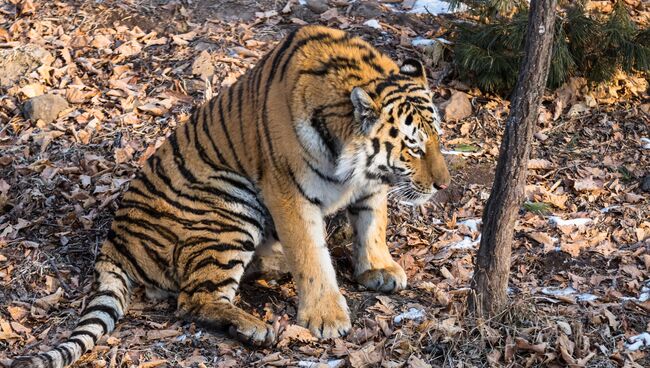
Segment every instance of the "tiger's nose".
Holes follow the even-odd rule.
[[[448,186],[445,184],[435,184],[434,182],[434,187],[438,190],[443,190],[447,188]]]

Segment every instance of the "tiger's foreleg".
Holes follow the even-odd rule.
[[[326,242],[325,226],[321,211],[317,206],[300,197],[299,192],[292,195],[284,194],[264,196],[269,199],[268,207],[272,215],[279,238],[284,250],[289,270],[293,276],[299,298],[298,314],[297,318],[299,324],[309,329],[313,335],[319,338],[334,338],[346,335],[351,327],[348,307],[345,299],[338,288],[335,272],[330,257]]]
[[[348,207],[348,213],[356,234],[356,239],[354,249],[354,274],[357,281],[369,289],[387,292],[392,292],[406,288],[407,278],[401,266],[393,260],[386,243],[387,211],[387,201],[386,188],[377,192],[364,196],[358,201]]]

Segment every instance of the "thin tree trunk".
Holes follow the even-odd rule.
[[[515,221],[522,202],[531,143],[535,125],[538,118],[538,110],[544,93],[551,58],[555,16],[557,0],[531,0],[524,56],[511,102],[511,108],[500,149],[494,184],[483,214],[483,227],[480,245],[475,262],[475,269],[472,281],[473,294],[470,300],[470,311],[475,311],[478,316],[492,316],[500,312],[508,301],[506,292],[510,269],[511,245],[513,237]]]

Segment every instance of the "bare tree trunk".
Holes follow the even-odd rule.
[[[478,316],[493,316],[502,310],[508,300],[506,292],[510,270],[511,244],[513,237],[515,220],[519,211],[523,197],[532,137],[538,116],[538,110],[544,93],[551,58],[555,16],[557,0],[531,0],[524,56],[511,102],[511,109],[506,125],[499,156],[494,184],[483,214],[483,225],[481,241],[475,263],[475,269],[472,281],[473,295],[470,299],[470,311],[476,311]]]

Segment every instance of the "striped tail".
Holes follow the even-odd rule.
[[[117,322],[125,313],[130,296],[131,282],[125,271],[111,261],[104,259],[99,259],[95,266],[97,278],[94,289],[87,306],[81,316],[80,321],[67,340],[61,343],[52,350],[32,356],[17,357],[13,362],[10,368],[63,368],[78,360],[82,355],[93,348],[100,337],[113,331]]]

